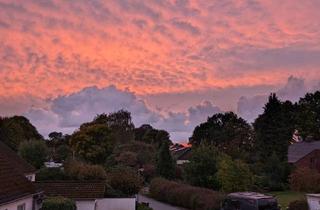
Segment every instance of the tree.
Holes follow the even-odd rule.
[[[157,163],[157,171],[159,175],[165,178],[169,179],[173,179],[175,176],[175,163],[173,159],[169,150],[169,146],[168,142],[163,142],[158,154]]]
[[[32,125],[28,119],[23,116],[14,116],[12,117],[0,118],[0,140],[2,141],[12,149],[16,151],[17,151],[19,146],[21,142],[25,141],[36,140],[43,140],[43,138],[38,132],[36,128]]]
[[[110,169],[107,173],[107,178],[108,176],[107,182],[111,188],[124,196],[131,196],[137,194],[141,188],[143,183],[143,181],[138,172],[130,168],[124,167],[117,167]],[[106,196],[110,196],[112,195],[108,195]]]
[[[50,198],[46,198],[43,203],[42,206],[41,210],[75,210],[77,209],[76,205],[74,201],[68,198],[60,197],[48,197]]]
[[[314,93],[307,93],[304,98],[301,98],[298,104],[297,124],[297,128],[299,132],[299,135],[305,140],[311,139],[314,140],[320,140],[320,91],[318,91]]]
[[[156,146],[158,148],[160,148],[161,144],[165,141],[169,142],[169,144],[173,144],[172,143],[170,139],[170,136],[168,132],[164,130],[158,130],[154,128],[150,125],[149,124],[145,124],[137,128],[136,128],[134,132],[135,134],[135,139],[136,141],[140,141],[148,144],[152,144]]]
[[[72,153],[72,152],[70,147],[66,145],[60,145],[55,151],[54,158],[55,160],[60,162],[64,161],[73,154]]]
[[[219,154],[216,148],[212,146],[202,145],[192,150],[192,155],[189,163],[185,167],[185,175],[186,181],[192,185],[218,190],[219,189],[219,185],[217,177],[218,165],[217,167]]]
[[[243,119],[238,117],[235,113],[231,112],[225,113],[219,113],[212,116],[207,119],[207,121],[199,125],[194,129],[192,137],[190,139],[190,143],[194,146],[198,146],[202,144],[207,144],[212,145],[216,147],[221,151],[235,158],[243,158],[249,154],[252,150],[253,145],[252,130],[251,126]]]
[[[37,171],[36,177],[36,181],[40,181],[63,180],[69,180],[70,178],[65,172],[65,171],[60,168],[48,168],[44,167]]]
[[[33,140],[35,141],[23,142],[21,143],[18,150],[20,156],[28,162],[35,167],[39,169],[40,168],[44,165],[44,163],[47,159],[48,153],[48,149],[44,141],[36,140],[38,141]]]
[[[99,165],[93,165],[84,163],[79,161],[72,160],[67,162],[64,165],[64,170],[67,176],[73,179],[78,180],[106,180],[106,173],[103,167]]]
[[[275,152],[277,156],[281,162],[287,160],[288,149],[290,142],[291,144],[293,134],[295,129],[295,123],[294,119],[295,107],[290,101],[282,102],[280,101],[275,94],[271,94],[267,103],[264,108],[264,113],[260,115],[254,122],[254,126],[256,141],[256,150],[260,161],[264,162]]]
[[[253,175],[248,165],[244,162],[240,160],[232,160],[231,157],[227,156],[228,155],[223,155],[219,162],[219,164],[217,176],[219,182],[221,186],[221,190],[225,192],[247,191],[253,186]]]
[[[81,126],[79,131],[77,131],[71,136],[70,141],[71,146],[73,150],[77,155],[85,160],[94,164],[103,164],[108,156],[111,154],[115,145],[115,141],[111,129],[107,125],[101,124],[89,124],[91,125]]]

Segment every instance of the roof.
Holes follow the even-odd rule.
[[[256,199],[256,200],[258,199],[262,199],[273,198],[273,196],[271,196],[255,192],[234,192],[236,193],[232,193],[228,194],[228,197],[246,198]]]
[[[37,187],[44,191],[45,196],[61,196],[73,199],[91,199],[102,198],[104,197],[105,189],[105,182],[103,181],[89,181],[85,180],[87,181],[55,181],[37,182],[35,183]]]
[[[191,156],[191,151],[192,153],[191,147],[183,147],[172,151],[172,154],[176,160],[189,160]]]
[[[18,155],[12,150],[2,142],[0,140],[0,154],[3,154],[8,160],[15,169],[17,171],[21,174],[26,174],[35,173],[36,171],[36,169],[22,158]]]
[[[35,194],[37,191],[34,185],[23,175],[13,168],[13,165],[7,157],[6,154],[1,151],[0,154],[0,205],[23,197]]]
[[[294,163],[296,162],[313,151],[319,149],[320,149],[320,141],[314,141],[312,142],[301,142],[295,143],[289,146],[288,153],[288,162],[290,163]]]

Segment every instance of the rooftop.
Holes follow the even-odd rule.
[[[91,199],[102,198],[104,197],[105,189],[105,182],[103,181],[91,181],[85,180],[87,181],[55,181],[37,182],[35,183],[37,187],[44,191],[45,196],[61,196],[73,199]]]
[[[15,169],[16,165],[12,164],[11,159],[8,159],[7,154],[2,152],[4,151],[2,149],[0,152],[0,205],[29,195],[35,194],[37,192],[35,187],[34,186],[25,176]]]
[[[312,142],[301,142],[295,143],[289,146],[288,153],[288,162],[290,163],[294,163],[296,162],[308,154],[315,150],[320,149],[320,141],[314,141]]]
[[[21,174],[26,174],[35,173],[36,171],[36,169],[22,158],[18,155],[6,145],[2,142],[0,140],[0,154],[3,154],[6,158],[10,162],[13,167],[14,165],[15,170]]]

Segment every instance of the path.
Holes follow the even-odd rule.
[[[138,200],[140,202],[144,202],[149,203],[149,206],[155,210],[188,210],[183,208],[177,207],[175,207],[165,203],[157,201],[148,197],[144,196],[140,194],[139,193]]]

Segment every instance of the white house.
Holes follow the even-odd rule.
[[[38,210],[41,205],[41,192],[36,189],[33,183],[17,170],[15,163],[10,154],[9,157],[7,151],[5,151],[2,146],[0,153],[0,210]]]

